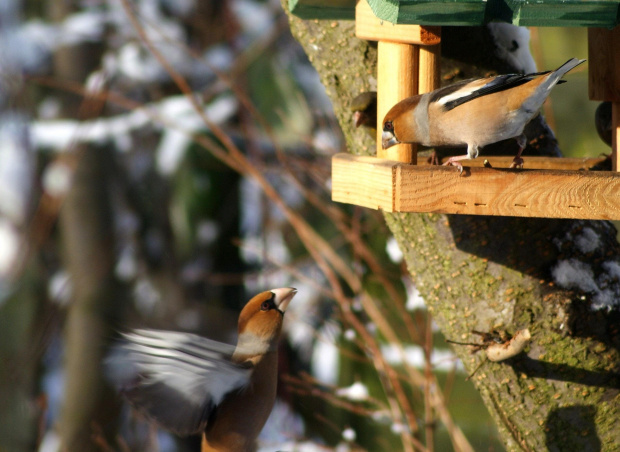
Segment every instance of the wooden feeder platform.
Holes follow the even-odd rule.
[[[392,212],[434,212],[439,213],[559,218],[620,220],[620,168],[617,161],[620,142],[620,6],[620,0],[540,0],[533,2],[504,0],[289,0],[290,11],[305,19],[355,19],[357,37],[378,42],[377,89],[377,158],[338,154],[332,158],[332,200]],[[399,144],[384,151],[381,147],[382,120],[391,107],[404,98],[439,88],[441,25],[480,25],[493,20],[511,22],[517,25],[589,27],[589,96],[591,100],[612,101],[612,171],[594,171],[588,170],[604,159],[573,159],[524,156],[525,169],[507,169],[513,158],[485,156],[462,161],[464,170],[460,176],[457,168],[417,164],[417,147],[410,144]],[[491,167],[482,167],[486,159]]]

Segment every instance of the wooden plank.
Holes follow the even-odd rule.
[[[607,157],[585,158],[562,158],[544,157],[524,156],[524,169],[539,169],[570,170],[574,171],[583,170],[587,170],[602,163]],[[492,168],[509,168],[513,161],[514,157],[510,156],[483,156],[472,160],[464,160],[463,165],[471,167],[484,167],[487,160]],[[417,163],[421,166],[429,166],[430,164],[425,157]],[[450,157],[443,157],[439,159],[439,163],[443,163]]]
[[[387,112],[397,103],[403,99],[417,94],[418,86],[418,46],[407,44],[379,41],[378,46],[377,77],[378,92],[377,97],[377,157],[413,164],[417,164],[417,146],[413,144],[399,144],[384,150],[381,144],[381,137],[383,126],[383,120]]]
[[[369,157],[361,158],[345,154],[338,154],[332,158],[333,166],[332,193],[335,201],[398,212],[432,212],[437,213],[532,217],[620,220],[620,174],[614,172],[543,170],[519,170],[465,167],[462,176],[455,167],[409,165]]]
[[[302,19],[351,20],[355,20],[355,8],[356,0],[288,0],[289,11],[293,14]]]
[[[588,31],[588,58],[589,80],[589,98],[592,100],[620,102],[620,25],[612,30],[600,28],[590,28]]]
[[[426,212],[504,216],[593,219],[620,219],[620,177],[619,173],[589,171],[575,172],[552,170],[523,170],[468,168],[460,176],[456,168],[442,167],[419,167],[398,165],[394,210],[400,212]]]
[[[612,124],[611,122],[612,131],[612,171],[620,171],[620,165],[618,165],[618,159],[620,152],[620,102],[612,102]],[[616,59],[620,60],[620,54]]]
[[[393,200],[394,188],[393,184],[395,167],[398,163],[393,161],[378,159],[374,157],[354,156],[350,154],[342,153],[332,156],[332,201],[357,205],[374,209],[393,210]]]
[[[359,0],[355,10],[355,22],[356,36],[361,39],[377,41],[384,41],[404,43],[424,45],[433,45],[440,43],[440,27],[425,27],[418,25],[407,24],[405,25],[396,25],[378,18],[371,8],[367,0]]]
[[[419,46],[419,64],[418,87],[418,93],[421,94],[430,92],[436,89],[440,88],[440,76],[441,44],[438,44],[430,46]]]

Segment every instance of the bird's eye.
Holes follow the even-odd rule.
[[[261,310],[263,311],[267,311],[271,308],[271,304],[269,300],[265,301],[261,304]]]
[[[393,123],[390,121],[386,121],[384,125],[384,130],[391,131],[393,130]]]

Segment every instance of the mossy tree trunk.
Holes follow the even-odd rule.
[[[525,353],[504,362],[483,364],[472,378],[498,426],[507,450],[541,451],[617,450],[620,445],[620,376],[619,310],[592,309],[593,304],[620,298],[619,248],[615,229],[610,222],[461,216],[430,214],[386,214],[385,219],[404,254],[411,275],[444,335],[454,341],[477,342],[471,331],[505,330],[511,332],[528,327],[533,338]],[[376,47],[355,37],[353,22],[325,21],[306,21],[290,16],[292,34],[300,42],[320,76],[344,133],[349,151],[356,154],[374,153],[375,144],[368,136],[353,127],[352,113],[346,106],[360,92],[376,90]],[[493,42],[485,28],[443,28],[442,65],[444,74],[459,72],[464,78],[511,69],[508,63],[495,57]],[[537,133],[543,138],[533,152],[550,155],[557,154],[555,139],[542,120],[536,120]],[[467,346],[454,346],[469,373],[473,372],[484,358],[484,353],[471,354]],[[561,289],[557,277],[567,287],[587,288],[587,292]]]

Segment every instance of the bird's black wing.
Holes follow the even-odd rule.
[[[204,429],[213,410],[221,401],[225,394],[243,387],[247,384],[252,370],[246,366],[235,364],[230,360],[234,347],[191,334],[155,330],[139,329],[123,335],[123,340],[114,346],[105,363],[108,376],[136,408],[159,423],[163,427],[178,434],[186,435],[200,432]]]
[[[430,102],[437,102],[443,104],[446,111],[451,110],[459,106],[476,98],[510,89],[521,85],[530,81],[537,76],[549,73],[549,71],[529,74],[511,74],[501,75],[493,78],[487,83],[475,89],[468,89],[468,85],[476,79],[465,80],[440,89],[434,92],[431,97]]]

